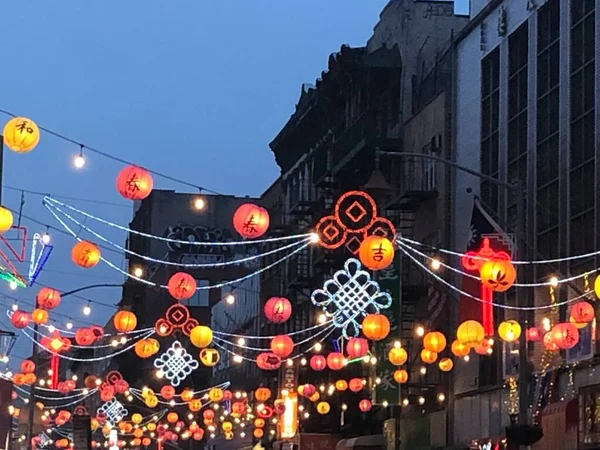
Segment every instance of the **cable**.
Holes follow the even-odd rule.
[[[126,208],[131,210],[132,208],[131,204],[118,203],[105,201],[79,197],[68,196],[60,195],[25,189],[4,184],[1,186],[5,189],[44,197],[49,197],[66,200],[78,201],[101,205],[119,207]]]

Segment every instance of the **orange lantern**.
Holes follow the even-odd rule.
[[[271,341],[270,346],[273,353],[278,356],[282,358],[289,356],[293,351],[294,347],[294,343],[292,339],[287,335],[279,335],[274,337]]]
[[[129,311],[122,310],[116,313],[113,319],[113,323],[115,328],[118,332],[124,333],[132,331],[136,328],[137,324],[137,318],[135,314]]]
[[[101,256],[100,250],[98,246],[88,241],[80,241],[73,246],[71,254],[72,261],[78,266],[84,268],[91,268],[97,265],[100,260]]]
[[[30,384],[30,385],[35,383],[37,379],[36,375],[33,373],[26,373],[28,374],[24,374],[24,380],[25,384]]]
[[[427,364],[432,364],[436,361],[438,357],[437,353],[427,349],[423,349],[420,355],[423,362]]]
[[[151,439],[147,437],[144,437],[142,440],[142,445],[146,446],[146,447],[150,446],[151,442]]]
[[[438,365],[441,371],[446,372],[448,372],[452,370],[453,366],[453,362],[450,358],[444,357],[446,358],[442,358],[439,362]]]
[[[483,327],[479,322],[472,320],[467,320],[459,325],[457,329],[457,340],[464,345],[469,347],[473,347],[481,342],[485,337],[485,331]]]
[[[193,399],[187,403],[190,411],[195,412],[199,411],[202,407],[202,403],[200,399]]]
[[[365,336],[369,339],[376,341],[378,341],[386,338],[390,331],[390,325],[389,321],[385,315],[381,314],[368,314],[364,319],[362,323],[362,331]]]
[[[192,276],[187,273],[183,272],[178,272],[171,276],[169,280],[167,285],[169,293],[171,296],[178,300],[185,300],[191,298],[196,292],[197,285],[195,280]]]
[[[40,308],[51,310],[55,308],[59,305],[61,298],[60,294],[57,290],[47,287],[42,287],[36,296],[36,305]]]
[[[32,311],[31,318],[34,323],[39,325],[44,324],[48,321],[48,311],[45,310],[40,308],[37,308]]]
[[[349,385],[349,389],[353,392],[358,392],[362,390],[364,386],[363,380],[359,378],[354,378],[350,380]]]
[[[140,438],[142,437],[144,432],[143,431],[141,428],[136,428],[135,430],[134,428],[133,434],[135,438]]]
[[[97,383],[98,378],[96,376],[92,375],[88,375],[84,380],[84,386],[89,389],[93,389],[97,387],[98,386]]]
[[[340,370],[343,368],[344,364],[344,357],[342,353],[336,352],[331,352],[327,357],[327,363],[328,367],[332,370]]]
[[[184,389],[181,393],[181,399],[186,402],[187,402],[191,401],[194,397],[194,392],[190,389]]]
[[[119,193],[125,198],[131,200],[141,200],[149,196],[153,187],[153,179],[150,173],[146,170],[140,167],[131,165],[122,169],[119,173],[116,180],[116,186]]]
[[[387,268],[393,261],[395,253],[394,246],[390,240],[383,236],[371,235],[364,238],[359,248],[359,259],[364,266],[372,270],[379,270]]]
[[[264,402],[268,400],[271,396],[271,392],[269,388],[260,387],[262,388],[258,388],[255,392],[255,399],[259,401],[260,402]]]
[[[393,347],[388,353],[388,360],[394,365],[399,366],[403,364],[407,361],[408,357],[408,355],[405,349],[403,348],[397,348]]]
[[[257,418],[254,420],[254,424],[255,428],[263,428],[265,425],[265,420],[261,418]]]
[[[487,261],[480,267],[480,275],[482,284],[489,289],[496,292],[505,292],[513,285],[516,279],[516,270],[511,261],[505,260],[490,260],[492,261]]]
[[[401,370],[396,370],[393,375],[394,379],[397,383],[402,384],[406,383],[408,380],[408,372],[403,369],[399,369]]]
[[[18,374],[14,374],[13,379],[14,384],[18,386],[25,384],[26,380],[25,379],[25,374],[17,373]]]
[[[19,329],[23,329],[29,325],[30,319],[29,315],[22,311],[18,310],[13,313],[13,314],[11,318],[11,322],[14,327]]]
[[[235,212],[233,218],[233,225],[237,232],[244,238],[257,238],[263,235],[267,231],[270,222],[269,215],[266,209],[250,203],[247,203],[240,206]]]
[[[169,423],[173,423],[177,422],[178,418],[178,414],[174,412],[169,412],[167,416],[167,420]]]
[[[592,322],[595,316],[594,307],[590,303],[583,301],[574,304],[571,309],[570,315],[574,320],[574,322],[581,323],[588,323]]]
[[[142,339],[136,342],[135,347],[134,345],[134,350],[137,356],[144,359],[149,357],[157,353],[160,348],[158,341],[152,338],[145,338],[147,339]]]
[[[348,388],[348,383],[344,380],[340,379],[335,382],[335,388],[339,391],[346,391]]]
[[[353,337],[349,339],[346,345],[346,351],[348,358],[352,359],[356,359],[361,358],[367,355],[369,351],[369,344],[367,340],[362,338]]]
[[[459,357],[463,357],[469,354],[470,350],[470,348],[466,345],[462,343],[457,340],[454,340],[451,346],[451,350],[454,355]]]
[[[423,347],[428,350],[435,353],[439,353],[445,349],[447,343],[444,335],[440,332],[434,331],[435,332],[430,332],[425,335],[423,339]]]
[[[574,347],[579,341],[579,331],[573,324],[569,323],[559,323],[553,327],[551,331],[552,337],[553,342],[561,349],[570,349]]]
[[[262,438],[264,434],[264,431],[260,428],[256,428],[253,432],[254,437],[258,439]]]
[[[490,355],[493,353],[493,340],[487,339],[485,339],[475,346],[474,347],[475,352],[478,354],[483,356]]]

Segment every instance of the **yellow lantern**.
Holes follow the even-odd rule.
[[[95,418],[91,418],[90,421],[90,427],[92,432],[96,431],[98,429],[99,425],[99,423],[97,419]]]
[[[211,348],[205,348],[200,351],[199,357],[201,361],[205,366],[209,367],[213,367],[219,362],[220,356],[219,352],[215,349]]]
[[[491,260],[486,262],[481,266],[480,271],[481,283],[487,288],[496,292],[505,292],[513,285],[516,279],[516,270],[514,266],[510,261],[504,260]]]
[[[403,369],[399,369],[401,370],[396,370],[393,375],[394,379],[397,383],[402,384],[406,383],[408,380],[408,372]]]
[[[190,411],[195,412],[199,411],[202,407],[202,403],[200,399],[193,399],[187,403]]]
[[[151,432],[156,430],[156,423],[151,422],[146,425],[146,426],[149,432],[150,430]]]
[[[155,392],[151,389],[147,387],[143,387],[141,395],[142,395],[142,398],[146,399],[150,397],[155,396]]]
[[[3,131],[4,142],[9,148],[17,153],[27,153],[35,148],[39,141],[40,135],[37,125],[30,119],[23,117],[14,117],[5,124]]]
[[[330,407],[329,403],[325,401],[324,401],[317,403],[317,412],[322,415],[328,414],[329,413],[331,408]]]
[[[231,431],[226,431],[225,433],[224,431],[224,436],[225,440],[232,440],[234,436],[233,432]]]
[[[193,345],[199,348],[204,348],[208,346],[212,342],[213,338],[213,334],[211,329],[206,326],[199,325],[191,329],[190,336],[190,340]]]
[[[457,340],[464,345],[469,347],[473,347],[479,344],[485,337],[485,331],[482,325],[478,322],[474,320],[467,320],[459,325],[457,332]]]
[[[513,320],[507,320],[509,321],[504,321],[499,325],[498,329],[498,333],[501,339],[508,343],[514,342],[518,340],[521,334],[521,327],[517,321]]]
[[[442,358],[439,362],[438,365],[441,371],[446,372],[448,372],[452,370],[453,366],[453,362],[450,358],[444,357],[446,358]]]
[[[454,355],[458,357],[463,357],[469,354],[470,350],[470,347],[462,343],[457,340],[454,340],[451,346],[451,350]]]
[[[320,393],[318,391],[313,394],[313,395],[309,397],[309,400],[314,403],[320,399]]]
[[[445,348],[447,343],[445,336],[440,332],[434,331],[426,334],[423,339],[423,347],[431,352],[438,353],[442,352]]]
[[[223,431],[227,432],[232,430],[233,428],[233,426],[231,422],[226,421],[222,423],[222,427]]]
[[[153,408],[157,406],[158,404],[158,400],[157,396],[153,395],[152,396],[148,396],[145,400],[145,404],[150,408]]]
[[[194,391],[186,388],[180,394],[182,401],[187,402],[191,401],[194,397]]]
[[[0,207],[0,233],[3,233],[11,228],[13,224],[13,216],[11,211],[3,207]]]
[[[348,384],[346,380],[340,379],[335,382],[335,388],[339,391],[346,391],[348,388]]]
[[[436,361],[438,357],[437,353],[427,349],[423,349],[421,352],[421,358],[424,363],[428,364],[432,364]]]
[[[134,413],[131,417],[131,421],[135,424],[139,424],[141,423],[143,419],[142,415],[138,413]]]
[[[215,403],[220,402],[223,398],[224,395],[222,390],[218,388],[214,388],[209,391],[209,400]]]
[[[254,426],[257,428],[263,428],[265,425],[265,420],[261,418],[256,418],[254,421]]]
[[[102,433],[106,436],[108,436],[112,428],[113,427],[109,424],[105,424],[102,429]]]
[[[172,424],[176,423],[178,421],[179,417],[177,413],[175,412],[171,412],[167,414],[167,421]]]
[[[395,348],[395,347],[389,350],[388,357],[389,361],[394,365],[399,366],[403,364],[407,361],[408,357],[408,355],[405,349],[403,348]]]
[[[594,285],[594,290],[596,295],[600,300],[600,275],[598,275],[595,280]]]

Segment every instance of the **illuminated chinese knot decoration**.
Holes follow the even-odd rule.
[[[184,335],[189,336],[192,329],[199,325],[198,321],[190,316],[190,313],[188,308],[182,304],[178,303],[179,304],[174,304],[167,309],[164,317],[159,318],[155,324],[155,329],[158,335],[163,337],[171,335],[174,331],[181,331]]]
[[[351,258],[346,261],[343,269],[336,272],[331,279],[326,281],[321,289],[314,290],[310,298],[316,306],[321,307],[326,316],[331,318],[334,326],[341,329],[345,338],[358,336],[360,332],[362,319],[368,314],[378,313],[383,309],[390,308],[393,299],[389,293],[381,291],[379,284],[373,280],[368,272],[363,270],[361,264],[357,259]]]
[[[113,398],[109,401],[105,402],[97,411],[98,415],[104,417],[107,423],[113,427],[117,425],[120,421],[128,415],[128,410],[117,400]]]
[[[163,372],[165,378],[169,380],[173,386],[177,387],[180,383],[196,369],[199,367],[199,363],[184,349],[179,341],[175,341],[169,349],[154,361],[154,366],[158,369]]]

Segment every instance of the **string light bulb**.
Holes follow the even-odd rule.
[[[85,316],[89,316],[91,313],[91,307],[89,301],[88,303],[85,307],[84,305],[83,311],[82,311]]]
[[[20,308],[18,308],[18,304],[15,302],[14,302],[11,307],[12,311],[16,311]]]
[[[136,266],[133,271],[133,275],[138,278],[140,278],[143,276],[144,272],[141,266]]]
[[[416,327],[415,332],[418,337],[423,337],[425,333],[425,331],[424,327],[419,325],[419,326]]]
[[[12,280],[9,284],[9,288],[12,290],[16,290],[18,287],[17,283],[13,281]]]
[[[81,169],[85,166],[86,162],[86,161],[83,155],[83,145],[81,145],[79,154],[74,158],[73,163],[75,168],[77,169]]]
[[[70,330],[73,328],[73,323],[69,320],[66,324],[66,327],[69,331]]]
[[[227,304],[229,305],[233,305],[235,302],[235,298],[233,294],[228,294],[225,299]]]
[[[41,238],[42,242],[44,245],[48,245],[51,241],[51,238],[47,228],[47,231],[43,234]]]
[[[558,287],[559,281],[558,277],[554,276],[552,276],[549,281],[550,281],[550,285],[555,288]]]
[[[322,313],[318,316],[317,320],[319,324],[324,324],[327,320],[326,314]]]
[[[200,211],[204,209],[206,205],[206,201],[201,197],[197,197],[194,201],[194,208],[198,211]]]
[[[435,271],[439,270],[441,266],[441,261],[436,258],[435,258],[431,260],[431,269]]]

